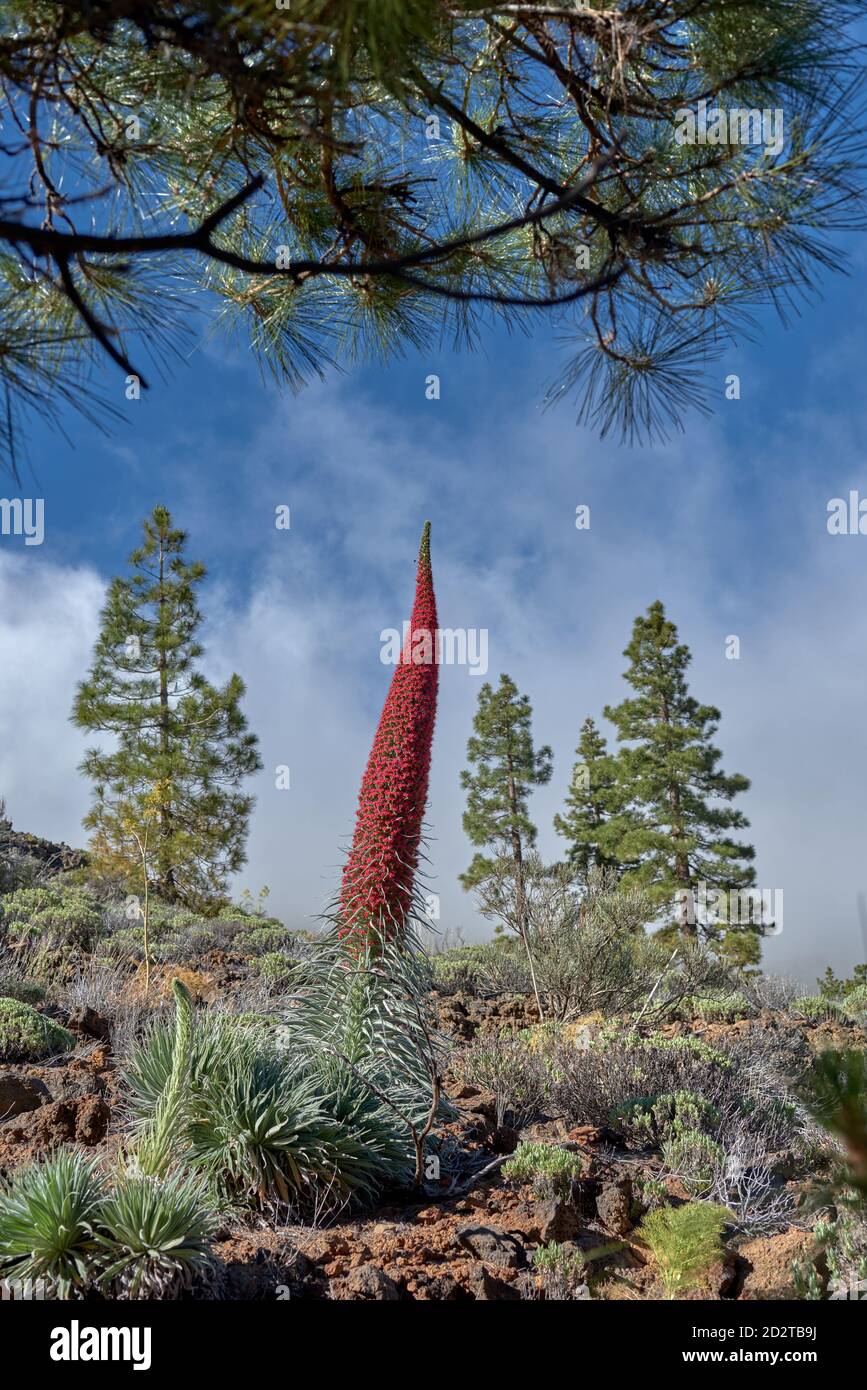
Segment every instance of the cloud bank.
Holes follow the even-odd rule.
[[[810,979],[830,961],[840,970],[865,957],[855,901],[867,881],[863,865],[865,732],[862,710],[867,672],[867,538],[827,536],[826,501],[857,484],[858,450],[833,417],[811,420],[794,448],[798,422],[788,419],[736,468],[719,429],[697,428],[674,448],[637,454],[602,446],[568,422],[493,396],[460,428],[436,410],[399,416],[333,383],[271,408],[252,441],[234,495],[202,493],[188,482],[219,442],[201,443],[171,504],[191,534],[190,553],[208,561],[206,669],[214,679],[236,669],[248,683],[247,711],[264,759],[242,886],[270,885],[272,907],[293,926],[309,925],[334,894],[361,774],[392,670],[380,661],[380,633],[408,617],[420,523],[433,522],[433,564],[442,626],[487,629],[491,681],[507,670],[533,702],[535,737],[555,748],[555,778],[531,800],[542,852],[553,857],[563,849],[550,824],[565,795],[581,720],[624,695],[622,652],[636,614],[661,597],[694,656],[690,685],[697,698],[720,706],[723,767],[749,775],[754,785],[741,803],[750,819],[760,887],[784,891],[784,931],[765,945],[765,967]],[[5,540],[0,543],[0,787],[17,826],[77,843],[89,791],[75,770],[87,740],[67,722],[73,689],[88,666],[106,575],[87,563],[68,563],[59,544],[25,552]],[[441,897],[441,927],[461,927],[468,938],[489,933],[456,880],[472,854],[460,827],[463,802],[458,780],[480,683],[465,667],[443,667],[429,809],[431,886]],[[274,508],[291,507],[291,530],[275,529]],[[590,506],[590,529],[575,529],[577,506]],[[740,660],[726,660],[726,638],[740,637]],[[289,791],[274,785],[280,764],[292,770]],[[833,480],[816,462],[834,458]]]

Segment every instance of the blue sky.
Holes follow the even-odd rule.
[[[723,766],[753,778],[743,807],[751,820],[760,886],[785,891],[784,931],[765,946],[766,966],[810,978],[829,961],[844,969],[864,958],[855,897],[867,884],[864,857],[867,754],[867,537],[829,537],[826,525],[828,499],[866,485],[863,392],[865,258],[858,247],[852,278],[832,280],[787,333],[767,314],[757,341],[727,352],[714,370],[716,414],[658,448],[628,450],[576,427],[568,403],[543,413],[541,400],[563,357],[552,330],[525,337],[488,332],[483,353],[457,356],[447,349],[414,353],[396,364],[337,374],[297,396],[264,385],[251,361],[212,338],[169,369],[108,439],[74,415],[65,419],[70,443],[40,424],[32,429],[19,494],[45,498],[46,538],[39,549],[0,537],[0,716],[8,736],[0,753],[0,785],[17,826],[78,843],[89,791],[75,770],[86,740],[66,722],[74,684],[87,668],[103,583],[123,566],[144,514],[163,501],[190,533],[190,553],[206,562],[207,670],[215,679],[236,668],[248,683],[247,709],[264,757],[242,886],[270,885],[272,906],[293,925],[308,925],[333,892],[364,763],[391,671],[380,663],[380,631],[408,617],[420,524],[430,517],[441,625],[489,629],[491,679],[508,670],[534,702],[536,738],[554,747],[555,777],[532,801],[544,854],[561,850],[550,824],[565,795],[581,720],[624,695],[622,654],[634,616],[660,597],[693,653],[692,693],[721,707]],[[459,826],[463,805],[458,778],[480,681],[461,668],[443,669],[429,813],[433,886],[442,899],[441,926],[486,935],[456,877],[472,855]],[[122,404],[123,378],[106,371],[102,389]],[[724,400],[724,377],[741,375],[741,400]],[[441,400],[425,398],[425,377],[435,371],[441,378]],[[291,531],[274,529],[274,507],[291,507]],[[274,788],[276,765],[291,766],[291,790]],[[575,531],[575,507],[591,506],[591,529]],[[741,637],[741,660],[725,660],[725,637]]]

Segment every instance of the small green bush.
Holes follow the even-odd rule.
[[[429,961],[432,976],[433,986],[439,993],[446,995],[457,993],[474,994],[480,979],[484,955],[484,948],[480,946],[463,946],[451,948],[431,956]]]
[[[586,1165],[582,1156],[552,1144],[523,1142],[504,1166],[502,1171],[504,1176],[520,1184],[532,1182],[535,1195],[543,1200],[554,1198],[567,1198],[571,1192],[572,1184],[581,1177]]]
[[[496,1105],[497,1125],[503,1125],[508,1117],[510,1123],[517,1128],[534,1121],[544,1112],[549,1083],[548,1071],[543,1057],[513,1035],[498,1037],[478,1037],[460,1053],[453,1066],[459,1080],[493,1093]]]
[[[712,1103],[694,1091],[682,1089],[652,1097],[641,1097],[622,1105],[614,1107],[610,1113],[610,1124],[614,1130],[633,1142],[648,1143],[653,1147],[667,1137],[675,1135],[685,1130],[710,1130],[719,1122],[719,1115]]]
[[[574,1299],[586,1281],[587,1260],[582,1250],[554,1242],[534,1251],[533,1266],[541,1276],[546,1295],[549,1299],[562,1301]]]
[[[793,1013],[798,1014],[810,1021],[820,1022],[832,1019],[845,1019],[847,1015],[846,1007],[836,1000],[820,995],[800,997],[792,1001],[791,1009]]]
[[[3,929],[12,940],[25,940],[91,949],[103,929],[103,916],[97,900],[83,888],[62,886],[24,888],[3,897],[0,901]]]
[[[42,1002],[46,994],[45,988],[34,981],[11,974],[0,974],[0,998],[9,998],[33,1005]]]
[[[72,1034],[25,1002],[7,997],[0,999],[0,1060],[7,1061],[35,1060],[51,1054],[71,1050],[75,1045],[75,1039]]]
[[[633,1206],[633,1216],[635,1220],[643,1209],[651,1209],[664,1204],[668,1199],[668,1191],[664,1182],[660,1179],[646,1173],[638,1172],[633,1179],[633,1188],[636,1200]]]
[[[698,998],[692,1001],[694,1015],[705,1021],[718,1021],[731,1022],[748,1017],[752,1011],[750,1004],[742,993],[736,991],[720,997]]]
[[[291,958],[279,952],[267,952],[254,960],[253,965],[257,972],[275,992],[285,991],[290,987],[297,974],[297,962]]]
[[[867,1011],[867,985],[862,984],[847,992],[841,1002],[842,1007],[847,1017],[854,1021],[862,1020]]]
[[[128,926],[115,931],[107,938],[105,945],[105,951],[112,956],[132,960],[140,960],[144,958],[144,936],[142,927]]]
[[[209,1243],[219,1224],[214,1209],[207,1204],[204,1186],[187,1175],[175,1174],[158,1178],[127,1174],[119,1177],[99,1209],[96,1242],[101,1260],[97,1276],[100,1286],[113,1297],[138,1298],[170,1298],[188,1287],[211,1263]]]
[[[103,1195],[103,1189],[93,1161],[87,1161],[79,1151],[62,1150],[45,1162],[18,1169],[5,1189],[0,1194],[0,1270],[7,1279],[19,1281],[46,1281],[59,1297],[65,1298],[88,1283],[94,1249],[93,1230]]]
[[[679,1177],[687,1191],[694,1197],[708,1192],[712,1185],[715,1172],[723,1170],[725,1165],[725,1153],[721,1145],[699,1129],[684,1129],[669,1134],[662,1142],[662,1158],[668,1169]]]
[[[52,1296],[63,1298],[88,1296],[99,1291],[113,1298],[167,1298],[185,1290],[210,1261],[209,1241],[217,1226],[216,1213],[205,1203],[203,1187],[188,1176],[175,1174],[158,1179],[120,1172],[111,1183],[77,1150],[63,1150],[46,1161],[18,1169],[0,1195],[0,1274],[12,1281],[45,1281]]]
[[[721,1234],[731,1215],[725,1208],[707,1203],[692,1203],[678,1207],[663,1207],[647,1213],[639,1229],[639,1234],[648,1245],[656,1260],[667,1297],[671,1299],[698,1282],[721,1256]]]
[[[817,1222],[813,1231],[815,1241],[824,1254],[827,1265],[827,1281],[824,1287],[813,1260],[808,1259],[798,1262],[793,1270],[798,1298],[862,1298],[867,1278],[867,1213],[862,1209],[847,1210],[838,1208],[835,1220],[822,1219]]]
[[[662,1053],[672,1053],[695,1058],[705,1063],[718,1065],[724,1069],[730,1069],[732,1062],[723,1052],[698,1038],[689,1036],[668,1038],[657,1034],[646,1038],[639,1039],[637,1045],[651,1051]]]
[[[201,915],[190,910],[173,908],[166,918],[165,926],[171,933],[180,933],[194,930],[203,926],[204,920]]]
[[[280,925],[259,926],[239,933],[235,939],[235,946],[245,954],[255,956],[279,951],[281,947],[287,945],[291,938],[288,929]]]

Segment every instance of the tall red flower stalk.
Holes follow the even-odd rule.
[[[352,846],[342,877],[339,934],[360,944],[401,938],[412,902],[427,795],[438,683],[437,616],[430,557],[430,522],[425,523],[422,534],[412,615],[382,713],[362,783]]]

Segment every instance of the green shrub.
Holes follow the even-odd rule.
[[[851,977],[847,979],[838,978],[830,966],[826,970],[824,975],[817,980],[818,991],[821,996],[835,1000],[845,1002],[854,994],[867,988],[867,962],[855,966]]]
[[[671,1015],[685,1020],[702,1019],[704,1023],[734,1023],[736,1019],[746,1019],[754,1010],[748,999],[738,989],[727,994],[713,995],[708,998],[687,995],[671,1006]]]
[[[733,1065],[725,1053],[698,1038],[689,1036],[669,1038],[659,1035],[654,1035],[649,1037],[638,1039],[637,1046],[659,1053],[668,1053],[692,1058],[727,1069]]]
[[[91,949],[103,929],[102,913],[96,899],[82,887],[38,887],[21,889],[0,899],[0,909],[4,931],[13,940],[25,940]]]
[[[720,1118],[716,1107],[704,1097],[693,1091],[682,1089],[652,1097],[641,1097],[613,1108],[610,1114],[610,1124],[614,1130],[630,1140],[655,1146],[668,1136],[675,1135],[685,1130],[709,1130],[718,1124]]]
[[[657,1207],[665,1203],[668,1199],[668,1191],[664,1182],[660,1179],[646,1173],[639,1172],[633,1178],[633,1188],[636,1200],[633,1206],[633,1218],[637,1220],[637,1216],[644,1209],[649,1209]]]
[[[239,927],[249,925],[249,915],[239,907],[233,904],[227,904],[220,908],[216,915],[219,920],[237,923]]]
[[[846,993],[844,997],[840,1002],[847,1017],[855,1021],[862,1020],[867,1010],[867,984],[861,984]]]
[[[144,942],[143,927],[127,926],[111,933],[105,944],[105,950],[112,956],[130,960],[140,960],[144,958]]]
[[[725,1168],[725,1153],[721,1145],[699,1129],[684,1129],[666,1135],[662,1145],[662,1158],[668,1169],[679,1177],[687,1191],[693,1196],[698,1196],[708,1191],[712,1186],[715,1173]]]
[[[867,1275],[867,1215],[863,1208],[854,1210],[838,1209],[835,1221],[823,1219],[816,1223],[812,1235],[823,1252],[827,1265],[827,1290],[816,1277],[817,1271],[812,1260],[800,1262],[795,1271],[797,1288],[800,1297],[831,1298],[863,1298]]]
[[[254,960],[253,965],[257,972],[275,992],[282,992],[288,990],[297,975],[298,962],[278,951],[276,952],[267,952]]]
[[[738,1079],[730,1058],[696,1039],[643,1038],[629,1032],[621,1033],[612,1030],[592,1040],[584,1052],[567,1045],[557,1048],[552,1062],[552,1092],[557,1111],[573,1124],[615,1125],[622,1135],[638,1139],[643,1144],[659,1138],[666,1122],[671,1119],[671,1105],[686,1104],[689,1096],[695,1105],[700,1097],[709,1100],[723,1091],[730,1092]],[[653,1113],[654,1104],[661,1106],[658,1116]]]
[[[0,974],[0,998],[8,998],[18,1000],[27,1004],[36,1005],[44,1000],[46,993],[45,988],[34,981],[12,974]]]
[[[846,1010],[843,1004],[826,996],[815,995],[799,997],[792,1001],[791,1009],[793,1013],[798,1014],[810,1021],[822,1022],[832,1019],[846,1019]]]
[[[72,1034],[25,1002],[7,997],[0,999],[0,1060],[7,1061],[35,1060],[54,1053],[72,1050],[75,1045],[75,1039]]]
[[[211,1264],[209,1243],[219,1224],[214,1209],[208,1206],[203,1185],[187,1175],[174,1174],[156,1179],[149,1176],[126,1174],[116,1180],[112,1192],[100,1203],[96,1242],[101,1260],[97,1275],[100,1286],[112,1297],[139,1298],[167,1298],[185,1289]]]
[[[692,1016],[696,1016],[705,1021],[722,1021],[729,1022],[748,1017],[753,1010],[744,995],[737,990],[729,994],[717,997],[699,998],[690,1001],[694,1012]]]
[[[535,1195],[543,1200],[554,1198],[566,1198],[570,1195],[573,1183],[582,1176],[586,1166],[582,1156],[552,1144],[523,1142],[519,1145],[515,1152],[502,1169],[503,1175],[520,1184],[532,1182]]]
[[[547,1298],[562,1301],[574,1299],[586,1281],[587,1258],[581,1250],[552,1241],[548,1246],[538,1248],[533,1255],[533,1267],[541,1275]]]
[[[447,995],[458,993],[474,994],[481,977],[484,958],[484,946],[460,946],[432,955],[429,960],[433,986],[439,993]]]
[[[93,1232],[103,1194],[102,1186],[93,1163],[74,1150],[63,1150],[45,1162],[18,1169],[0,1196],[0,1268],[7,1279],[45,1281],[63,1299],[89,1282],[95,1246]]]
[[[285,927],[277,924],[260,926],[238,933],[235,942],[237,949],[248,955],[259,955],[276,952],[290,941],[290,933]]]
[[[667,1297],[673,1299],[681,1292],[699,1282],[721,1255],[721,1234],[731,1215],[725,1208],[708,1203],[693,1203],[679,1207],[664,1207],[647,1213],[638,1231],[655,1257]]]
[[[63,1150],[46,1161],[18,1169],[0,1196],[0,1274],[14,1281],[45,1281],[52,1297],[80,1297],[100,1291],[111,1297],[169,1298],[187,1287],[209,1261],[208,1243],[217,1226],[217,1216],[204,1200],[203,1187],[187,1176],[175,1174],[156,1179],[121,1172],[112,1182],[97,1172],[95,1165],[76,1150]]]
[[[459,1080],[493,1093],[496,1105],[497,1125],[503,1125],[508,1117],[511,1124],[518,1128],[537,1119],[544,1111],[549,1083],[548,1072],[543,1057],[513,1035],[498,1037],[478,1037],[460,1053],[453,1066]]]
[[[190,932],[202,927],[204,923],[201,914],[185,909],[172,908],[165,921],[165,927],[172,933]]]

